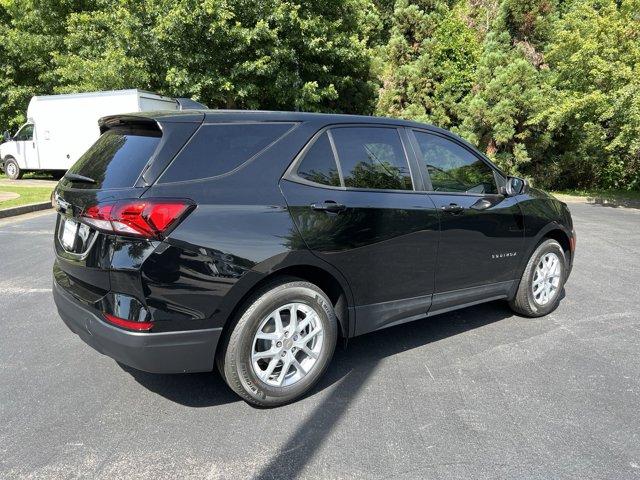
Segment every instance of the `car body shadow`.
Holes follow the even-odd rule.
[[[337,382],[342,382],[337,391],[340,397],[347,398],[355,393],[359,388],[363,373],[368,372],[367,376],[371,374],[378,362],[384,358],[481,327],[513,315],[504,302],[492,302],[490,303],[431,317],[392,327],[349,340],[347,347],[338,346],[328,370],[318,384],[306,396],[311,396],[331,386]],[[160,375],[143,372],[119,363],[120,367],[146,388],[172,401],[190,407],[210,407],[240,401],[239,397],[229,389],[217,371],[205,373]]]
[[[217,406],[240,401],[239,397],[231,391],[217,371],[201,373],[175,374],[154,374],[141,371],[118,362],[119,366],[145,388],[172,401],[185,406],[197,408]]]

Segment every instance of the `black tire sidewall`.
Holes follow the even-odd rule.
[[[225,378],[231,382],[236,381],[251,398],[262,404],[283,404],[293,400],[308,391],[319,379],[326,369],[333,355],[337,337],[337,321],[331,303],[324,293],[311,284],[304,282],[293,282],[276,287],[260,296],[247,310],[235,327],[239,332],[233,331],[225,358]],[[254,336],[261,321],[278,307],[293,302],[302,303],[314,309],[319,317],[324,329],[324,346],[321,354],[311,372],[298,382],[288,387],[275,387],[264,383],[256,375],[251,364],[251,356]]]
[[[566,278],[566,258],[563,250],[559,243],[554,240],[545,240],[536,250],[532,256],[528,268],[528,274],[526,280],[526,294],[529,307],[535,314],[541,316],[547,314],[556,309],[560,300]],[[560,281],[557,292],[553,300],[545,305],[539,305],[535,300],[532,289],[533,279],[536,267],[543,256],[548,253],[555,253],[559,258],[561,262],[561,274]]]

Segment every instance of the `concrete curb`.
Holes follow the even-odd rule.
[[[51,202],[43,202],[41,203],[36,203],[9,208],[0,210],[0,219],[15,216],[34,212],[36,211],[45,210],[52,207]]]

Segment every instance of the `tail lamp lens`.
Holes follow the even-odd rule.
[[[95,205],[86,209],[81,217],[83,221],[101,230],[118,234],[136,236],[146,238],[159,238],[172,227],[176,225],[186,215],[192,204],[183,200],[166,200],[129,200]]]

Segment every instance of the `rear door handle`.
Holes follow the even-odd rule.
[[[319,203],[313,203],[311,206],[312,209],[318,211],[325,211],[331,213],[338,213],[346,209],[345,205],[340,204],[334,201],[329,200]]]
[[[456,214],[460,213],[464,211],[464,207],[461,206],[454,203],[451,203],[451,204],[443,206],[442,209],[443,212],[448,213]]]

